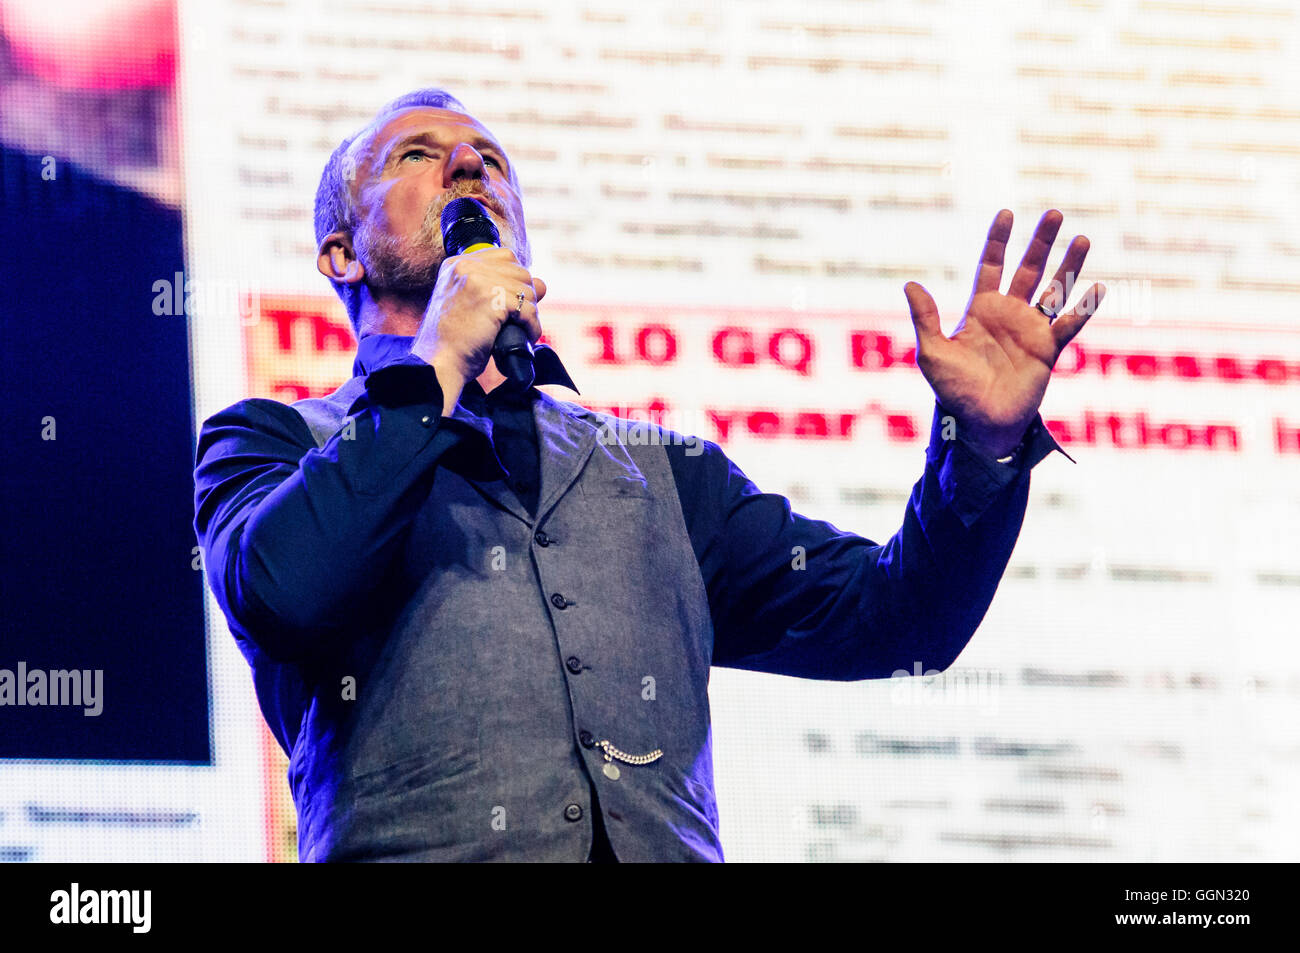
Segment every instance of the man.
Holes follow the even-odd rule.
[[[1032,467],[1056,446],[1037,413],[1055,358],[1088,318],[1085,306],[1060,314],[1088,245],[1077,237],[1039,308],[1030,305],[1062,216],[1046,213],[1006,295],[998,292],[1011,212],[997,214],[966,314],[953,338],[943,336],[933,299],[915,282],[905,287],[919,341],[918,364],[937,396],[931,440],[900,531],[882,545],[792,513],[784,497],[759,492],[716,446],[651,427],[652,440],[610,441],[614,420],[507,382],[488,359],[501,324],[516,320],[536,343],[545,283],[533,276],[515,170],[497,140],[445,92],[425,89],[396,100],[330,157],[317,198],[318,265],[346,302],[360,340],[353,378],[328,398],[285,404],[245,400],[206,421],[197,452],[195,525],[214,592],[251,667],[264,715],[288,755],[303,860],[722,860],[713,783],[707,683],[712,664],[826,680],[880,678],[902,668],[944,669],[957,657],[985,614],[1020,530]],[[445,257],[438,222],[447,201],[477,197],[501,230],[502,247]],[[573,384],[554,351],[538,346],[536,382]]]

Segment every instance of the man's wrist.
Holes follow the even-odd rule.
[[[988,435],[971,432],[970,428],[965,428],[958,422],[957,433],[972,450],[988,460],[1000,463],[1014,463],[1015,458],[1021,453],[1031,435],[1034,420],[1030,420],[1020,427],[994,435]]]
[[[1003,465],[1016,466],[1023,455],[1025,448],[1029,441],[1032,430],[1032,425],[1026,429],[1024,436],[1009,452],[995,457],[996,462]]]
[[[443,417],[451,417],[466,383],[465,378],[459,371],[454,361],[444,354],[436,354],[429,357],[418,356],[433,367],[444,397]]]
[[[1076,462],[1055,440],[1043,422],[1040,415],[1036,415],[1034,420],[1029,423],[1020,441],[1009,451],[999,456],[993,457],[991,451],[972,445],[970,441],[966,441],[968,448],[973,454],[982,456],[985,462],[995,462],[999,468],[1018,470],[1031,468],[1053,451],[1058,450],[1072,462]]]

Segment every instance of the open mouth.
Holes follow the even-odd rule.
[[[443,203],[443,207],[458,198],[469,198],[474,200],[482,205],[488,210],[494,213],[499,217],[503,218],[505,217],[495,201],[485,195],[478,193],[473,193],[464,195],[455,196]]]

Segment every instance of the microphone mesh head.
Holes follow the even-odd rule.
[[[443,209],[440,221],[446,254],[450,256],[458,255],[472,245],[483,243],[500,246],[499,231],[480,203],[470,197],[461,197],[451,201]]]

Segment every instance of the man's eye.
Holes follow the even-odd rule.
[[[404,160],[414,156],[425,158],[428,158],[427,153],[421,150],[412,150],[402,155],[402,159]]]
[[[489,162],[496,166],[499,169],[503,168],[500,162],[494,158],[489,156],[484,157],[485,162]]]

